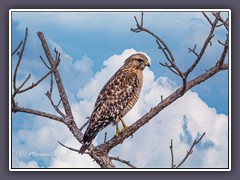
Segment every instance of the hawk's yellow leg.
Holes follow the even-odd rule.
[[[119,126],[118,128],[118,123],[116,123],[116,137],[118,137],[120,133]]]
[[[120,120],[123,126],[122,130],[120,131],[123,132],[128,128],[126,127],[128,127],[125,123],[121,117],[120,116]]]

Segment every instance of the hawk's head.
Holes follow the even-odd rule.
[[[129,57],[125,60],[124,64],[133,68],[139,69],[142,70],[147,66],[150,67],[150,64],[147,57],[143,54],[139,53],[135,54],[134,54]]]

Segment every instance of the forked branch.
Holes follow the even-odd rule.
[[[182,165],[188,158],[193,152],[193,148],[201,141],[205,134],[205,131],[197,141],[197,139],[195,140],[194,141],[191,146],[189,150],[187,150],[187,152],[185,156],[181,162],[177,165],[174,164],[174,160],[173,145],[173,140],[171,140],[170,148],[171,156],[171,163],[172,161],[171,166],[171,168],[178,168],[182,166]]]

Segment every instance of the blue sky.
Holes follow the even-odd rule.
[[[29,35],[26,52],[18,74],[18,83],[25,79],[28,73],[32,74],[32,81],[37,80],[46,70],[38,55],[44,55],[36,33],[41,30],[45,35],[51,49],[57,48],[61,53],[62,60],[59,68],[74,112],[76,121],[80,124],[84,122],[84,118],[90,115],[97,95],[103,85],[120,66],[125,58],[136,52],[145,52],[151,61],[151,68],[145,70],[145,84],[142,91],[142,96],[135,108],[126,117],[130,119],[129,124],[145,113],[160,101],[155,96],[162,93],[165,98],[181,84],[180,79],[166,69],[159,65],[159,61],[166,62],[165,58],[158,49],[154,38],[145,33],[132,33],[129,28],[135,28],[134,16],[140,17],[140,12],[12,12],[12,45],[13,49],[23,37],[25,28],[28,27]],[[119,154],[134,162],[141,167],[166,167],[170,161],[167,157],[160,163],[154,160],[155,155],[144,155],[144,147],[133,157],[128,156],[127,150],[131,151],[137,147],[133,146],[143,138],[144,131],[158,133],[152,138],[158,141],[157,137],[164,141],[164,146],[157,145],[151,148],[160,149],[161,154],[169,154],[169,149],[163,149],[168,147],[169,139],[174,137],[179,149],[175,151],[183,155],[192,140],[204,131],[208,131],[202,145],[196,151],[196,155],[186,163],[186,167],[227,167],[227,161],[228,99],[228,70],[220,73],[193,89],[182,98],[159,114],[160,120],[155,120],[138,132],[134,143],[130,140],[120,147],[113,150],[112,154]],[[76,146],[76,142],[66,128],[61,124],[30,115],[20,114],[14,114],[12,118],[13,156],[13,167],[98,167],[87,157],[79,157],[73,153],[67,160],[60,156],[70,152],[60,147],[55,143],[59,140],[64,143]],[[188,48],[197,44],[197,52],[203,43],[211,27],[200,12],[144,12],[144,26],[158,35],[165,41],[171,50],[180,68],[187,69],[195,59],[194,55],[188,53]],[[36,90],[20,95],[17,99],[22,105],[47,111],[54,112],[44,94],[49,86],[49,80],[45,80]],[[222,46],[217,43],[217,39],[224,41],[227,34],[223,27],[216,30],[213,46],[210,46],[199,65],[189,78],[196,77],[215,64],[220,55]],[[18,155],[20,150],[43,152],[49,154],[53,152],[54,156],[38,156],[33,153],[27,157]],[[100,133],[94,143],[99,144],[103,133]],[[166,129],[159,133],[153,126]],[[16,65],[16,56],[12,60],[12,67]],[[112,134],[114,128],[108,127],[108,133]],[[67,133],[59,135],[58,128]],[[165,131],[175,131],[174,127],[179,130],[170,134]],[[39,143],[33,142],[33,138],[39,138]],[[139,160],[139,156],[146,156],[145,160]],[[205,161],[201,159],[201,155],[205,155]],[[223,13],[223,17],[227,18],[227,13]],[[79,161],[86,163],[79,166]],[[57,93],[53,97],[58,100]],[[145,147],[151,146],[146,142]],[[171,111],[175,112],[170,117]]]

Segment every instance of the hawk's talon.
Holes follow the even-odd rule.
[[[124,126],[121,131],[123,133],[128,127],[129,126]]]
[[[122,132],[118,131],[117,131],[115,135],[117,137],[119,137],[119,134]]]
[[[116,132],[115,136],[118,137],[120,133],[121,133],[119,129],[118,124],[116,124]]]

